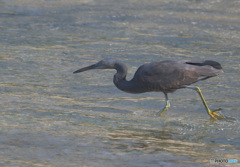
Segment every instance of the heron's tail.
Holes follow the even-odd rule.
[[[222,68],[221,64],[215,61],[210,60],[206,60],[202,62],[186,62],[186,64],[194,65],[199,66],[203,66],[207,65],[211,66],[216,69],[221,70],[222,70]]]

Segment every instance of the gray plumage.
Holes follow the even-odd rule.
[[[168,101],[167,93],[171,93],[181,88],[187,88],[196,89],[188,86],[200,80],[204,80],[218,75],[223,72],[221,65],[217,62],[211,60],[201,61],[182,61],[168,60],[144,64],[139,67],[134,76],[130,81],[126,81],[127,69],[125,64],[118,60],[110,58],[101,60],[97,63],[87,67],[78,70],[73,73],[77,73],[92,69],[114,69],[118,72],[114,76],[113,81],[116,87],[121,90],[125,92],[132,93],[141,93],[154,91],[159,92],[159,91],[164,93],[166,98],[166,105],[163,112],[169,108],[170,104]]]
[[[177,61],[167,60],[165,61],[155,62],[142,65],[136,72],[133,78],[130,82],[134,82],[138,89],[131,93],[139,93],[153,91],[160,91],[166,93],[174,92],[176,89],[185,88],[185,86],[190,85],[200,80],[203,80],[212,77],[216,76],[223,71],[221,69],[217,69],[211,64],[219,65],[219,63],[211,61],[198,62],[198,63],[194,62],[184,61]]]

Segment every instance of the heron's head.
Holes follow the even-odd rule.
[[[114,69],[115,67],[116,61],[118,60],[111,58],[106,58],[102,60],[95,64],[85,67],[73,72],[74,73],[78,73],[93,69]]]

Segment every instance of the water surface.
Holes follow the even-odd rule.
[[[223,0],[181,0],[142,1],[126,0],[122,1],[100,0],[65,1],[47,0],[40,1],[28,0],[0,0],[0,71],[1,75],[0,84],[0,166],[90,166],[94,167],[119,166],[143,167],[168,166],[210,166],[210,158],[223,159],[240,159],[239,155],[240,141],[239,103],[240,95],[239,83],[240,21],[240,3],[236,0],[229,1]],[[155,115],[164,105],[164,97],[162,93],[148,93],[133,95],[119,91],[112,83],[112,78],[115,71],[109,70],[104,71],[96,70],[75,75],[71,73],[80,68],[98,61],[107,57],[113,57],[124,61],[129,68],[128,80],[132,77],[139,65],[148,62],[170,59],[188,59],[195,60],[212,59],[221,63],[224,69],[224,74],[196,84],[201,88],[210,108],[224,108],[220,113],[225,116],[224,120],[212,121],[207,114],[196,92],[189,90],[181,90],[169,95],[172,107],[161,118]],[[220,164],[215,166],[233,165],[224,163]]]

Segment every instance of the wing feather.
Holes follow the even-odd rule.
[[[171,92],[175,90],[194,83],[200,80],[206,79],[215,76],[219,74],[219,69],[217,69],[210,65],[202,65],[200,66],[192,63],[192,64],[187,61],[174,61],[168,60],[166,61],[165,61],[150,63],[140,66],[136,73],[135,72],[134,81],[139,84],[137,85],[146,91],[156,91]]]

